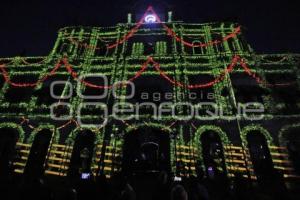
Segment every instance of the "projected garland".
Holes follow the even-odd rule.
[[[179,87],[184,87],[189,89],[200,88],[205,88],[210,87],[223,80],[227,73],[231,73],[239,62],[242,67],[245,73],[246,73],[257,81],[257,83],[262,84],[269,87],[276,86],[285,86],[293,84],[295,82],[289,83],[285,83],[271,84],[261,78],[255,73],[251,70],[245,62],[240,56],[236,55],[232,59],[230,64],[226,68],[220,75],[213,80],[206,83],[201,84],[187,85],[181,82],[177,81],[171,77],[165,72],[160,68],[160,64],[153,59],[152,57],[148,57],[147,62],[143,63],[140,70],[131,78],[123,82],[128,82],[133,81],[141,76],[147,69],[150,64],[153,64],[153,66],[160,76],[172,84]],[[68,63],[68,59],[66,58],[61,61],[57,63],[53,69],[47,74],[37,81],[33,83],[20,83],[12,82],[8,73],[4,65],[0,65],[0,69],[4,78],[5,82],[15,87],[35,87],[39,84],[44,81],[49,77],[54,75],[60,67],[64,66],[68,72],[74,79],[78,80],[78,73],[73,70],[72,66]],[[113,85],[106,86],[96,85],[84,80],[80,80],[84,85],[93,88],[101,89],[106,88],[112,88]]]

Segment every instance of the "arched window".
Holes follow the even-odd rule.
[[[17,131],[15,129],[11,128],[1,128],[0,131],[0,177],[2,178],[7,175],[12,171],[12,162],[15,156],[15,151],[16,143],[18,139],[19,135]]]
[[[78,57],[83,57],[85,52],[86,52],[86,47],[82,45],[78,45],[78,47],[76,55]]]
[[[51,130],[47,129],[43,129],[37,133],[34,138],[30,151],[24,172],[28,177],[38,177],[42,176],[45,170],[45,166],[44,166],[48,152],[48,150],[51,140],[53,132]]]
[[[151,41],[146,41],[146,43],[145,41],[143,45],[144,47],[144,55],[148,55],[147,56],[155,54],[155,42]]]
[[[194,41],[193,44],[194,45],[193,50],[193,54],[196,55],[205,54],[205,48],[203,47],[198,46],[202,43],[199,41]]]
[[[215,53],[221,53],[225,52],[225,50],[223,44],[223,38],[221,34],[217,33],[214,33],[210,36],[212,37],[212,41],[218,41],[218,43],[213,45],[213,50],[214,48]]]
[[[225,158],[224,159],[223,145],[221,140],[218,134],[214,131],[207,131],[202,134],[202,135],[200,139],[201,140],[202,152],[203,161],[206,169],[205,170],[208,175],[208,176],[213,177],[222,174],[226,173]]]
[[[252,131],[247,134],[247,139],[248,147],[250,155],[254,169],[255,173],[258,178],[258,179],[262,179],[267,176],[273,173],[273,165],[271,156],[266,139],[264,135],[258,131]]]
[[[123,171],[128,174],[136,172],[162,171],[170,171],[170,141],[169,134],[165,132],[158,129],[148,128],[141,128],[139,129],[128,133],[125,137],[123,149],[123,161],[122,163],[123,167]]]
[[[68,47],[70,46],[66,43],[63,43],[60,48],[59,52],[62,54],[69,52],[68,51]]]
[[[70,165],[68,173],[68,176],[74,178],[78,177],[83,173],[91,173],[91,168],[92,160],[94,149],[95,134],[92,131],[88,130],[83,130],[77,134],[73,148],[72,157],[71,155]]]
[[[97,42],[95,53],[94,55],[97,56],[106,56],[108,52],[108,50],[105,44],[99,40]]]
[[[233,38],[229,38],[227,41],[229,48],[231,51],[232,52],[236,52],[238,50],[236,46],[235,42]]]

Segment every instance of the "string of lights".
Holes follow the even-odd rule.
[[[244,59],[237,55],[235,55],[232,59],[230,64],[226,68],[225,70],[220,73],[220,75],[211,81],[202,84],[198,84],[188,85],[178,81],[167,75],[167,73],[161,70],[159,62],[154,61],[153,57],[149,57],[141,66],[140,70],[136,72],[134,76],[126,81],[117,85],[125,85],[133,81],[141,76],[147,69],[151,63],[155,69],[159,74],[159,75],[172,84],[180,87],[184,87],[190,89],[204,88],[211,87],[225,78],[226,74],[231,73],[237,66],[238,62],[243,69],[246,74],[255,79],[258,83],[268,87],[281,86],[287,86],[295,83],[296,82],[283,83],[271,84],[264,80],[257,74],[251,70],[249,66],[246,63]],[[96,85],[85,80],[78,78],[78,73],[74,71],[73,67],[68,63],[68,59],[64,58],[63,60],[58,62],[49,74],[47,74],[43,77],[37,81],[33,83],[16,83],[11,80],[8,72],[5,67],[7,65],[0,65],[0,70],[4,78],[5,82],[15,87],[35,87],[44,81],[49,77],[55,75],[56,71],[63,65],[64,65],[69,74],[76,80],[78,80],[83,84],[88,87],[99,89],[110,89],[115,85],[109,85],[105,86],[101,85]]]

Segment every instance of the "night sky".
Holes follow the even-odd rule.
[[[296,1],[288,1],[288,0],[277,2],[273,1],[255,0],[250,1],[214,0],[167,0],[163,1],[139,0],[86,0],[64,1],[60,0],[42,1],[32,1],[0,0],[0,6],[1,10],[0,15],[0,57],[17,56],[17,55],[30,56],[47,55],[52,48],[56,39],[58,29],[67,26],[77,25],[90,26],[101,26],[114,25],[119,22],[126,22],[128,12],[142,12],[141,7],[151,4],[155,7],[166,7],[174,11],[174,18],[178,20],[183,20],[186,22],[194,22],[231,21],[239,23],[246,28],[245,36],[247,40],[255,50],[257,52],[264,53],[289,52],[300,53],[300,7],[296,5]]]

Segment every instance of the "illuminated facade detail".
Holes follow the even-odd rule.
[[[145,22],[148,23],[153,23],[157,21],[156,18],[156,16],[150,14],[145,17]]]
[[[179,176],[192,176],[203,170],[206,174],[217,171],[231,177],[238,172],[252,179],[262,178],[266,171],[276,168],[282,170],[286,178],[299,178],[299,163],[297,163],[297,150],[289,148],[298,144],[292,141],[299,129],[300,119],[299,70],[300,54],[256,54],[243,38],[242,27],[232,23],[220,23],[192,24],[173,21],[163,22],[150,6],[144,16],[136,23],[121,23],[113,27],[67,27],[59,30],[57,40],[51,53],[45,57],[17,57],[0,59],[0,138],[10,136],[9,145],[14,146],[15,141],[21,156],[15,157],[11,155],[6,159],[13,160],[15,173],[29,173],[39,177],[43,173],[60,176],[77,176],[80,172],[84,177],[89,169],[95,174],[105,173],[108,177],[121,170],[141,170],[139,165],[131,161],[142,160],[139,155],[153,156],[160,157],[145,170],[166,170]],[[85,96],[99,96],[105,89],[109,94],[104,98],[98,99],[96,103],[102,103],[108,106],[110,115],[112,106],[117,103],[142,103],[146,100],[156,106],[165,102],[178,103],[189,102],[195,105],[204,102],[215,103],[223,109],[224,117],[211,120],[200,120],[196,118],[188,120],[175,120],[166,111],[160,120],[152,119],[153,111],[150,106],[141,107],[138,115],[129,120],[118,120],[109,116],[105,127],[81,127],[75,113],[71,114],[69,106],[58,106],[53,110],[56,117],[60,118],[64,115],[71,115],[65,120],[53,120],[50,115],[51,105],[58,102],[71,105],[74,111],[81,107],[81,122],[88,124],[98,124],[103,114],[100,106],[81,106],[95,101],[82,98],[76,94],[77,89]],[[262,104],[265,110],[263,119],[250,121],[237,114],[238,105],[253,102]],[[114,83],[131,81],[135,86],[135,96],[130,99],[115,98],[112,94]],[[79,76],[99,73],[107,76],[107,83],[91,78],[82,79],[78,85]],[[116,88],[116,93],[122,96],[130,93],[128,85]],[[57,84],[52,88],[55,98],[50,95],[51,85],[54,81],[63,81],[67,84]],[[207,110],[212,111],[211,106],[199,110],[202,118],[207,116]],[[183,114],[189,112],[186,106],[178,106],[176,111]],[[158,26],[149,28],[146,23],[154,23]],[[84,161],[86,169],[79,167]],[[134,150],[140,155],[130,154]],[[264,165],[264,171],[259,167]],[[60,96],[65,98],[56,99]]]

